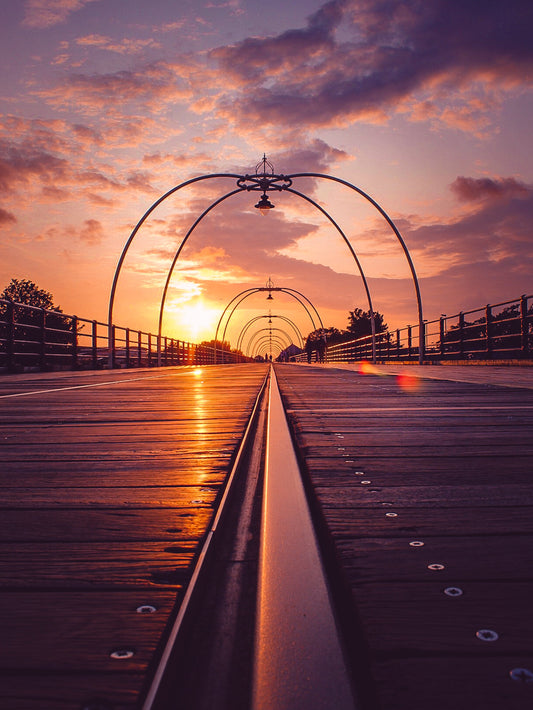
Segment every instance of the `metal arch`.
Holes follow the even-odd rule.
[[[263,344],[262,348],[258,348],[258,352],[253,356],[249,356],[253,359],[261,355],[261,349],[271,349],[270,355],[271,354],[273,360],[277,359],[283,350],[282,346],[278,343],[273,341],[271,344]]]
[[[281,335],[277,335],[277,333],[281,333],[288,340],[287,347],[292,343],[290,336],[287,332],[282,329],[276,328],[263,328],[252,335],[249,341],[247,346],[246,351],[247,352],[251,351],[253,342],[257,337],[261,333],[265,331],[276,334],[274,337],[278,337],[281,341]]]
[[[283,341],[274,337],[270,340],[269,336],[264,336],[254,345],[254,349],[249,357],[253,358],[260,354],[261,349],[274,346],[279,349],[280,354],[286,346],[287,347]]]
[[[269,335],[264,335],[257,339],[250,350],[251,355],[247,355],[247,357],[253,357],[255,352],[257,355],[257,350],[265,346],[265,343],[274,343],[279,346],[281,350],[288,346],[282,337],[274,334],[272,337]]]
[[[243,344],[246,333],[250,327],[260,319],[265,318],[279,318],[283,320],[289,324],[292,328],[296,335],[299,343],[303,344],[303,338],[301,332],[292,320],[284,316],[278,315],[260,315],[262,316],[257,316],[249,320],[243,327],[238,337],[237,341],[236,350],[242,349]]]
[[[312,307],[318,317],[321,328],[323,328],[323,324],[319,314],[314,305],[309,300],[309,299],[299,292],[293,289],[282,287],[276,287],[268,288],[266,287],[256,288],[256,292],[275,291],[286,293],[296,299],[306,310],[311,320],[314,329],[316,329],[316,325],[311,314],[301,299],[293,294],[296,293],[300,294]],[[249,294],[243,297],[234,307],[228,317],[223,333],[223,340],[224,340],[227,328],[230,320],[235,310],[248,296],[253,294]]]
[[[369,287],[361,264],[350,242],[343,231],[338,224],[325,209],[314,200],[303,193],[288,187],[287,191],[300,197],[310,203],[329,219],[332,224],[337,230],[345,242],[349,249],[352,256],[355,261],[362,279],[366,294],[369,308],[371,323],[372,351],[372,362],[376,363],[376,338],[375,317]]]
[[[131,233],[123,249],[115,270],[110,296],[108,312],[108,336],[110,352],[109,355],[111,368],[113,366],[112,357],[112,350],[111,346],[112,340],[113,310],[117,284],[123,263],[130,246],[140,228],[153,211],[167,198],[181,189],[192,184],[203,180],[226,177],[240,179],[243,177],[232,173],[219,173],[215,174],[204,175],[192,178],[170,189],[155,201],[148,209],[137,223]]]
[[[233,192],[262,190],[265,196],[267,191],[290,191],[293,179],[300,177],[309,177],[329,180],[348,187],[358,193],[377,209],[387,222],[393,231],[401,245],[408,262],[414,282],[416,294],[419,320],[419,362],[424,363],[425,337],[421,295],[418,280],[412,259],[405,243],[394,223],[385,211],[377,202],[361,189],[345,180],[329,175],[317,173],[296,173],[289,175],[274,175],[272,165],[266,161],[266,155],[263,160],[263,174],[258,174],[258,168],[261,163],[256,167],[256,175],[239,175],[232,173],[222,173],[198,176],[176,186],[160,197],[145,213],[132,232],[123,250],[116,269],[110,296],[108,319],[109,360],[112,367],[113,353],[112,345],[113,331],[113,307],[118,277],[126,254],[139,229],[152,211],[168,197],[182,188],[199,181],[216,178],[228,177],[237,179],[238,190]],[[272,175],[268,175],[266,171],[267,163],[272,169]],[[160,353],[160,336],[158,342],[158,349]]]
[[[230,320],[237,307],[247,298],[254,293],[269,291],[275,291],[285,293],[296,299],[304,308],[309,316],[313,327],[316,331],[316,325],[310,311],[302,300],[294,294],[298,294],[309,303],[317,316],[322,329],[323,327],[322,321],[317,310],[310,300],[298,291],[289,288],[281,287],[255,287],[243,291],[238,294],[228,303],[221,316],[217,325],[215,336],[215,364],[217,361],[217,351],[218,333],[223,319],[229,307],[241,296],[246,293],[237,304],[233,308],[228,317],[224,330],[222,340],[224,341],[227,328]]]
[[[285,331],[281,329],[271,329],[274,330],[278,330],[289,337],[290,339],[290,344],[293,344],[293,340],[290,334]],[[243,341],[241,345],[241,348],[245,347],[244,346],[244,334],[243,337]],[[298,334],[301,339],[301,334],[298,333]],[[286,319],[289,323],[291,322],[287,319]],[[261,331],[257,331],[255,332],[259,332]],[[248,342],[251,342],[251,338],[250,341]],[[248,324],[251,325],[251,323]]]
[[[338,183],[350,188],[359,194],[375,207],[388,223],[401,245],[409,265],[415,288],[417,303],[419,326],[419,363],[423,364],[425,352],[425,325],[423,319],[422,301],[418,279],[415,268],[408,249],[399,231],[393,221],[381,206],[371,197],[361,189],[347,181],[330,175],[315,173],[295,173],[284,177],[291,180],[300,177],[310,177],[330,180]]]
[[[248,321],[243,327],[241,331],[237,340],[236,349],[239,350],[247,330],[253,323],[260,319],[265,318],[279,318],[285,321],[290,324],[297,336],[302,347],[303,347],[303,338],[301,332],[293,321],[285,316],[274,314],[270,314],[264,315],[257,316]]]
[[[246,349],[246,353],[252,352],[255,346],[264,338],[272,338],[279,341],[280,344],[288,348],[292,341],[288,333],[286,333],[281,330],[270,332],[266,327],[254,333],[250,340]],[[269,335],[260,335],[265,332]]]
[[[175,265],[185,244],[192,233],[205,216],[216,206],[230,197],[242,191],[240,188],[227,193],[210,204],[198,218],[194,222],[181,242],[174,257],[168,273],[163,292],[160,307],[158,329],[158,366],[161,366],[161,344],[162,324],[164,308],[169,284],[172,276]]]

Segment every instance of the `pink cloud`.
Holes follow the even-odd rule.
[[[296,124],[303,128],[346,125],[357,120],[383,121],[384,117],[406,109],[405,100],[409,98],[414,117],[419,118],[418,104],[421,100],[426,112],[432,100],[444,105],[453,99],[455,111],[446,113],[441,106],[432,107],[433,116],[441,123],[465,130],[477,129],[486,119],[486,98],[497,99],[507,91],[517,89],[533,66],[533,52],[528,29],[532,21],[530,3],[526,0],[511,0],[505,8],[496,2],[485,5],[481,14],[474,0],[440,0],[422,5],[414,0],[394,4],[372,0],[332,0],[310,17],[305,27],[272,37],[247,39],[237,44],[213,50],[211,56],[219,65],[220,72],[234,93],[221,92],[216,109],[224,119],[240,126],[254,125],[254,118],[263,124],[278,125]],[[344,40],[339,39],[341,28]]]
[[[102,225],[98,220],[92,219],[86,219],[84,222],[82,227],[79,232],[79,236],[80,240],[92,246],[96,246],[102,242],[104,234]]]
[[[6,225],[15,224],[17,221],[15,215],[8,211],[0,208],[0,225]]]
[[[66,21],[69,15],[80,10],[86,5],[92,2],[98,2],[102,0],[25,0],[25,15],[22,23],[25,27],[33,29],[45,29],[54,25],[62,23]]]
[[[527,197],[531,190],[528,186],[514,178],[472,178],[460,176],[449,186],[453,193],[462,201],[469,201],[490,200],[498,198]]]

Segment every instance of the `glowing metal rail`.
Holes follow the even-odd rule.
[[[355,704],[331,605],[316,539],[299,470],[273,368],[271,373],[262,525],[258,601],[258,617],[256,629],[256,654],[254,664],[253,710],[317,710],[321,709],[354,710]]]

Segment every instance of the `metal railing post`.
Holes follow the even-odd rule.
[[[142,336],[141,331],[138,331],[137,334],[137,366],[140,367],[142,366]]]
[[[411,358],[412,352],[412,326],[408,324],[407,329],[408,349],[408,358]]]
[[[440,320],[439,330],[440,332],[440,353],[441,357],[444,357],[445,353],[445,319],[441,315]]]
[[[126,368],[130,368],[130,329],[126,327],[125,334],[125,364]]]
[[[399,361],[400,357],[400,331],[398,328],[396,331],[396,344],[397,358]]]
[[[44,308],[41,307],[39,317],[39,367],[41,371],[45,371],[46,367],[46,312]]]
[[[15,365],[15,322],[14,305],[12,302],[8,302],[6,308],[7,336],[6,348],[7,362],[7,368],[9,372],[14,372],[16,368]]]
[[[423,320],[419,325],[419,364],[423,364],[425,358],[426,342],[425,344],[426,338],[426,324]]]
[[[73,316],[71,325],[72,339],[72,348],[71,369],[74,370],[78,369],[78,320],[77,316]]]
[[[486,332],[486,346],[487,358],[493,358],[493,327],[492,323],[493,321],[492,312],[492,308],[488,303],[485,308]]]
[[[528,357],[529,351],[529,325],[527,315],[528,317],[528,305],[526,296],[522,295],[520,299],[520,323],[521,345],[521,353],[523,357]]]
[[[111,362],[110,363],[113,370],[116,366],[116,326],[112,323],[110,330],[110,337],[111,341],[110,346],[110,354],[111,354],[110,358]]]
[[[93,369],[97,369],[98,365],[97,337],[97,321],[93,319],[91,329],[91,353],[92,365]]]
[[[463,359],[464,355],[464,327],[465,321],[463,312],[459,312],[459,354]]]

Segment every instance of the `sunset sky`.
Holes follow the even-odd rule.
[[[338,0],[270,0],[13,0],[1,3],[0,242],[0,291],[14,278],[28,278],[50,292],[64,312],[105,322],[113,274],[123,246],[137,220],[162,193],[194,176],[215,173],[252,173],[265,152],[277,173],[316,172],[334,175],[356,185],[374,198],[395,221],[410,251],[420,279],[425,319],[533,293],[533,162],[532,129],[533,3],[529,0]],[[275,209],[263,218],[253,206],[260,194],[242,192],[211,211],[188,241],[171,281],[163,328],[165,334],[192,340],[211,339],[221,311],[238,292],[267,283],[302,291],[317,307],[326,326],[346,327],[348,310],[368,307],[360,276],[342,239],[321,213],[294,195],[271,193]],[[173,256],[184,234],[211,202],[235,187],[235,180],[206,180],[180,191],[156,210],[140,231],[126,259],[116,294],[115,322],[156,332],[162,291]],[[393,233],[376,210],[344,186],[302,178],[292,185],[322,204],[348,235],[367,275],[374,305],[392,328],[417,322],[416,299],[407,263]],[[245,300],[227,333],[234,343],[247,320],[271,312],[291,318],[305,335],[313,328],[296,300],[276,294],[272,303],[262,293]]]

